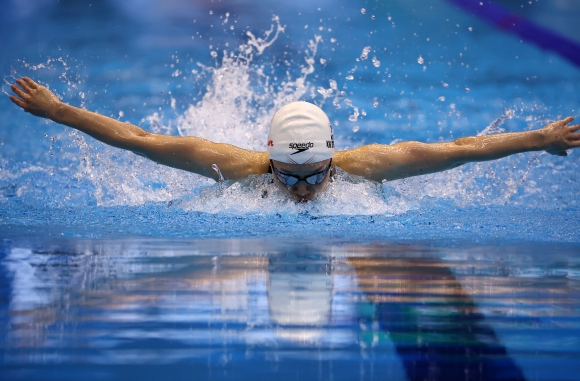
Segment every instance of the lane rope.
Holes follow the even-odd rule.
[[[532,43],[546,50],[554,52],[580,67],[580,43],[559,34],[518,15],[503,7],[494,3],[490,0],[445,0],[448,2],[494,25],[500,29],[518,36],[524,40]]]

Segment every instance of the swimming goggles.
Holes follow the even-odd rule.
[[[312,185],[320,184],[325,178],[327,174],[331,167],[332,161],[331,158],[329,165],[323,170],[319,172],[309,175],[305,177],[301,177],[294,175],[283,173],[277,170],[273,164],[272,160],[270,160],[272,169],[279,180],[282,184],[290,186],[295,185],[299,181],[303,180]]]

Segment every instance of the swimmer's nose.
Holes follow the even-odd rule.
[[[304,198],[310,195],[311,191],[309,186],[304,181],[300,181],[295,185],[293,190],[296,195],[302,198]]]

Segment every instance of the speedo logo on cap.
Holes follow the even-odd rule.
[[[314,144],[311,142],[307,142],[309,143],[290,143],[288,148],[296,150],[296,152],[293,152],[291,155],[297,154],[308,150],[309,149],[314,147]]]

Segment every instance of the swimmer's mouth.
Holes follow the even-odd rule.
[[[294,196],[297,203],[306,203],[314,199],[314,197],[310,196],[303,197],[295,195],[296,196]]]

